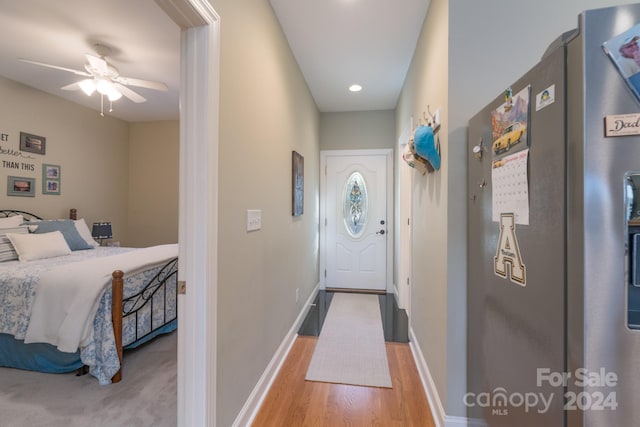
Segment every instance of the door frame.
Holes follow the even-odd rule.
[[[413,202],[412,199],[414,174],[412,170],[403,160],[400,155],[396,163],[398,170],[397,174],[398,178],[397,195],[397,232],[398,237],[396,262],[398,270],[396,288],[397,302],[400,309],[405,309],[409,316],[411,311],[412,259],[412,228],[413,224],[412,211]],[[399,144],[399,152],[403,152],[404,144]]]
[[[397,274],[395,278],[396,282],[396,301],[400,309],[405,309],[409,317],[411,313],[412,260],[413,195],[414,177],[413,169],[408,166],[403,158],[405,148],[412,136],[414,125],[413,115],[406,122],[406,127],[398,138],[397,144],[396,173],[397,180],[396,187],[396,229],[397,235],[395,265]]]
[[[386,248],[386,293],[394,293],[393,276],[393,265],[394,231],[395,227],[393,203],[394,197],[393,178],[393,149],[388,149],[337,150],[320,150],[320,229],[319,233],[320,241],[320,290],[326,289],[326,221],[327,218],[325,196],[326,198],[326,185],[327,161],[329,157],[344,157],[382,155],[386,156],[386,173],[387,177],[386,188],[387,199],[386,208],[387,233]]]
[[[180,66],[180,140],[179,173],[179,279],[186,282],[186,293],[178,296],[177,405],[177,423],[179,427],[216,425],[217,305],[218,189],[218,132],[220,56],[220,18],[208,0],[155,0],[156,4],[181,28]]]

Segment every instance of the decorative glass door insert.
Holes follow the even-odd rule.
[[[368,200],[367,195],[367,188],[363,176],[358,172],[353,172],[347,179],[344,187],[343,200],[343,217],[346,228],[350,236],[356,238],[361,235],[365,227],[368,212],[367,205]]]

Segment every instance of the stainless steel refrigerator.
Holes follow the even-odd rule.
[[[471,424],[512,427],[553,427],[557,426],[622,427],[640,426],[640,114],[640,100],[633,71],[629,71],[625,50],[640,40],[640,4],[586,11],[578,17],[578,29],[565,33],[549,46],[540,62],[515,82],[505,82],[505,90],[470,120],[468,131],[468,178],[467,391],[464,398]]]

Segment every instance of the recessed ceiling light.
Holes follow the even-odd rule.
[[[357,84],[354,84],[350,86],[349,89],[351,92],[358,92],[362,90],[362,86]]]

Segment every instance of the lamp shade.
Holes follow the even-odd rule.
[[[108,239],[112,238],[112,226],[111,222],[99,222],[93,223],[92,230],[92,237],[95,239]]]
[[[79,82],[78,83],[78,84],[84,93],[88,96],[90,96],[95,92],[96,88],[95,82],[91,79],[86,79]]]

